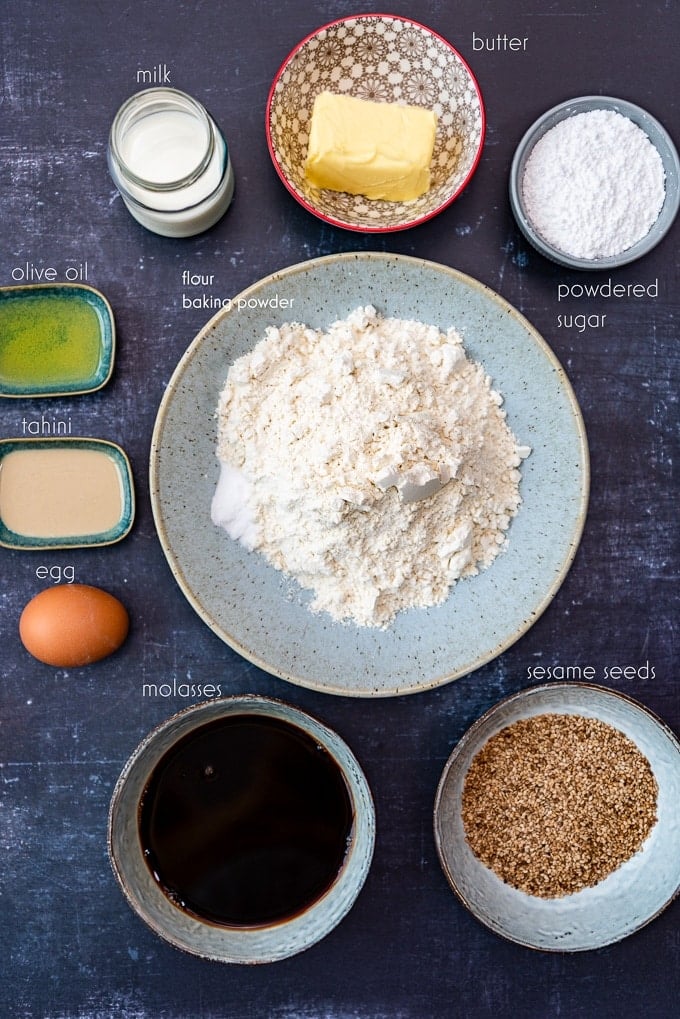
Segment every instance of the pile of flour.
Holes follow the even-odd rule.
[[[250,549],[255,549],[314,594],[310,608],[359,625],[385,627],[400,610],[442,603],[454,583],[489,565],[504,545],[506,531],[519,506],[520,463],[530,450],[518,445],[505,420],[501,399],[481,366],[467,359],[459,334],[417,322],[381,317],[372,306],[360,307],[324,332],[294,322],[270,329],[253,350],[232,364],[217,407],[220,477],[212,506],[212,520]]]

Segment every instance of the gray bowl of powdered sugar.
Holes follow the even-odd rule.
[[[517,223],[527,240],[543,255],[562,266],[584,270],[607,270],[635,261],[653,249],[670,229],[676,216],[680,199],[680,165],[676,148],[663,126],[642,108],[624,100],[603,96],[586,96],[564,102],[547,111],[526,132],[515,151],[510,174],[510,201]]]

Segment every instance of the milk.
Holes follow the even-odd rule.
[[[128,167],[137,177],[154,184],[165,185],[182,180],[197,170],[209,145],[210,138],[204,124],[188,113],[178,110],[165,110],[147,116],[131,125],[122,140],[121,154]]]
[[[125,204],[135,219],[148,229],[161,235],[178,237],[194,235],[209,228],[224,214],[233,196],[234,178],[226,143],[216,124],[204,108],[189,96],[172,89],[149,89],[132,97],[120,109],[113,124],[109,146],[109,168]]]

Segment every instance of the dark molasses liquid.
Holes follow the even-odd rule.
[[[315,902],[332,884],[343,864],[353,827],[352,804],[342,772],[332,756],[298,726],[269,716],[242,714],[211,721],[183,738],[157,763],[140,803],[139,831],[147,863],[166,895],[180,908],[209,922],[230,926],[257,926],[294,917]]]

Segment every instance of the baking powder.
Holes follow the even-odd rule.
[[[564,253],[578,258],[593,259],[617,255],[644,238],[658,217],[665,198],[665,176],[661,157],[645,133],[629,119],[612,110],[601,109],[572,116],[558,123],[536,143],[527,161],[521,185],[525,208],[532,225],[545,241]]]
[[[505,533],[520,504],[518,467],[530,449],[519,447],[506,422],[501,399],[481,366],[467,359],[459,334],[418,322],[384,318],[368,305],[322,332],[294,323],[268,329],[265,338],[232,366],[218,404],[218,452],[223,472],[212,505],[212,520],[314,593],[310,608],[364,626],[386,626],[401,609],[431,606],[443,601],[458,578],[471,576],[490,564],[505,544]]]

